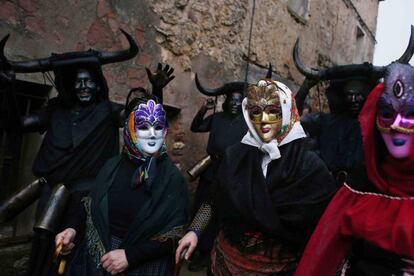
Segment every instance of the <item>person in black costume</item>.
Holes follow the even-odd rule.
[[[37,220],[34,229],[36,234],[34,238],[30,262],[29,275],[47,275],[51,264],[50,259],[53,232],[57,230],[59,220],[69,193],[77,191],[87,193],[90,188],[90,184],[105,161],[118,153],[118,130],[121,119],[122,106],[109,101],[107,85],[101,69],[102,64],[124,61],[134,57],[138,52],[138,48],[135,42],[129,34],[123,32],[130,44],[130,49],[114,52],[99,52],[93,50],[60,54],[54,54],[50,57],[44,59],[19,62],[9,60],[3,55],[4,47],[8,37],[3,38],[1,45],[1,57],[2,63],[7,64],[12,73],[25,73],[53,71],[55,75],[54,83],[58,92],[58,96],[49,100],[47,106],[33,114],[21,118],[20,130],[25,131],[38,131],[45,134],[43,141],[32,167],[34,175],[42,179],[40,187],[40,198],[37,209],[36,216]],[[3,211],[8,207],[2,206]]]
[[[209,109],[215,109],[215,102],[208,99],[195,116],[191,124],[191,131],[195,133],[200,133],[209,132],[209,136],[206,151],[211,159],[211,163],[204,172],[201,173],[194,200],[193,209],[197,211],[201,204],[207,197],[213,179],[226,148],[239,142],[247,131],[247,126],[242,115],[241,108],[241,104],[243,97],[244,82],[236,82],[228,83],[221,87],[216,89],[211,89],[203,87],[196,76],[196,85],[200,92],[209,96],[216,96],[225,94],[226,98],[222,106],[223,112],[215,112],[211,115],[204,117]],[[217,231],[217,225],[212,221],[208,227],[200,238],[200,244],[197,257],[190,262],[189,269],[192,271],[198,271],[207,266],[209,261],[210,254]]]
[[[295,46],[293,55],[296,66],[300,72],[306,76],[306,78],[296,95],[298,110],[301,115],[306,97],[311,87],[318,83],[321,79],[329,81],[329,85],[326,91],[330,113],[317,112],[311,113],[301,116],[301,122],[315,150],[320,156],[336,179],[339,186],[351,176],[353,171],[362,169],[364,165],[361,132],[357,118],[365,100],[369,93],[379,80],[379,76],[372,64],[347,65],[335,66],[322,70],[318,70],[306,68],[299,59],[299,47],[298,41]]]
[[[50,262],[49,253],[38,254],[52,242],[51,236],[55,234],[69,193],[78,192],[85,194],[89,192],[91,184],[105,161],[111,158],[119,153],[119,134],[118,130],[123,124],[124,118],[122,105],[111,102],[108,98],[108,88],[101,67],[105,64],[127,60],[134,57],[138,52],[138,47],[130,35],[123,31],[130,45],[129,49],[116,52],[100,52],[93,50],[60,54],[53,54],[48,58],[22,62],[10,61],[4,55],[4,47],[8,37],[4,38],[1,42],[1,61],[9,69],[8,74],[53,71],[55,76],[54,83],[58,92],[58,96],[49,100],[47,106],[34,114],[21,118],[20,130],[25,131],[38,131],[45,134],[43,141],[33,165],[33,174],[41,179],[36,191],[28,189],[28,192],[39,193],[40,197],[36,214],[37,220],[33,230],[44,238],[34,238],[29,275],[45,275],[49,269]],[[169,70],[158,68],[156,75],[147,70],[148,75],[153,86],[153,92],[159,93],[162,89],[171,79]],[[1,217],[14,217],[22,208],[8,215],[9,205],[12,200],[1,205]],[[35,200],[37,196],[32,196],[30,200]],[[24,206],[28,206],[31,202],[25,202]]]
[[[255,85],[249,85],[242,106],[244,118],[249,129],[240,142],[226,149],[223,159],[219,167],[210,198],[202,204],[188,229],[188,233],[181,240],[176,252],[176,263],[184,249],[189,248],[184,258],[188,260],[197,244],[199,236],[214,214],[217,219],[220,230],[211,253],[211,270],[214,275],[292,275],[305,244],[325,207],[336,189],[333,181],[326,167],[316,154],[304,148],[303,139],[306,135],[301,127],[293,96],[289,88],[282,83],[268,79],[262,79]]]
[[[145,104],[140,104],[131,113],[125,125],[124,132],[124,139],[125,145],[122,154],[109,160],[100,171],[96,179],[96,183],[89,196],[82,199],[82,204],[75,204],[74,207],[84,205],[72,212],[66,224],[67,228],[56,236],[56,245],[63,244],[63,253],[68,253],[74,246],[74,236],[82,236],[78,241],[80,245],[72,261],[69,265],[66,275],[87,276],[112,274],[133,275],[172,275],[173,245],[187,220],[188,195],[186,183],[183,177],[167,155],[164,140],[167,130],[165,112],[161,104],[157,104],[151,99]]]

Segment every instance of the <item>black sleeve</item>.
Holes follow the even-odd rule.
[[[76,230],[77,234],[77,237],[81,235],[77,233],[81,233],[82,233],[84,229],[86,218],[86,212],[82,200],[81,202],[82,196],[80,193],[76,193],[71,194],[62,224],[62,230],[66,229],[67,228],[72,228]]]
[[[321,130],[321,126],[322,114],[320,113],[312,113],[301,116],[300,120],[301,124],[303,127],[305,132],[311,137],[315,137],[319,136]]]
[[[118,127],[124,127],[125,120],[128,118],[126,117],[130,114],[125,114],[124,105],[112,102],[110,102],[111,108],[111,118]]]
[[[133,268],[148,261],[156,259],[169,254],[173,255],[173,242],[170,238],[165,241],[151,240],[143,242],[138,245],[133,245],[125,247],[125,252],[128,263],[130,268]]]
[[[213,117],[213,115],[211,115],[207,117],[204,119],[204,115],[206,114],[207,110],[204,106],[200,108],[200,109],[195,116],[191,124],[190,130],[193,132],[197,133],[198,132],[209,132],[211,128],[211,124]]]
[[[21,124],[23,132],[35,132],[37,131],[42,134],[47,130],[49,122],[49,119],[51,115],[52,111],[50,107],[45,107],[35,111],[35,112],[29,115],[21,117]]]
[[[47,130],[53,117],[56,110],[60,105],[59,99],[55,97],[49,100],[46,106],[43,107],[38,110],[27,116],[22,116],[21,121],[22,128],[24,132],[32,132],[37,131],[42,134]]]
[[[317,83],[315,80],[311,80],[305,79],[302,84],[295,96],[295,98],[297,109],[301,116],[304,108],[305,100],[311,88]]]

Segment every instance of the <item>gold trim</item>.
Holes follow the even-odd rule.
[[[376,124],[378,129],[381,133],[385,133],[387,134],[391,133],[391,130],[393,130],[400,133],[404,134],[409,135],[414,133],[414,129],[410,128],[406,128],[398,126],[392,125],[389,127],[384,127],[379,124],[379,120],[377,115],[376,122]]]

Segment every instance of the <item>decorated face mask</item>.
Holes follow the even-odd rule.
[[[99,88],[97,84],[88,70],[84,69],[80,69],[77,73],[75,81],[75,91],[77,98],[78,99],[80,103],[84,104],[92,102],[96,97]]]
[[[157,153],[163,144],[166,133],[166,125],[165,112],[161,104],[156,104],[153,100],[149,100],[147,104],[140,104],[138,109],[135,113],[136,119],[136,133],[138,140],[138,146],[142,149],[144,153],[151,155]]]
[[[146,155],[154,155],[159,152],[164,143],[164,139],[167,132],[165,112],[161,104],[156,104],[153,100],[149,100],[146,104],[140,104],[131,114],[128,123],[129,134],[131,137],[130,147],[136,148],[141,151]]]
[[[395,66],[399,66],[390,71],[389,75],[385,78],[384,90],[378,103],[377,124],[378,129],[390,154],[396,158],[405,158],[409,156],[413,141],[414,125],[414,80],[407,77],[410,70],[412,76],[414,73],[414,69],[410,66],[399,64],[395,64]]]
[[[263,142],[268,142],[277,137],[281,133],[282,127],[282,113],[279,90],[275,82],[268,80],[262,80],[257,83],[259,84],[249,86],[247,94],[247,108],[249,113],[249,117],[252,124],[258,135]]]

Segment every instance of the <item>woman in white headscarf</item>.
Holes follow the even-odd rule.
[[[176,253],[176,262],[184,249],[189,248],[184,258],[188,260],[197,244],[198,236],[213,215],[218,217],[220,232],[216,239],[212,254],[211,272],[215,275],[292,275],[306,243],[331,196],[335,191],[334,181],[322,161],[313,153],[306,150],[302,143],[305,134],[299,121],[299,117],[292,93],[285,84],[268,79],[262,79],[255,85],[249,85],[247,95],[242,104],[244,117],[250,129],[240,142],[227,149],[217,175],[214,192],[212,191],[210,200],[201,206],[186,235],[181,241]]]

